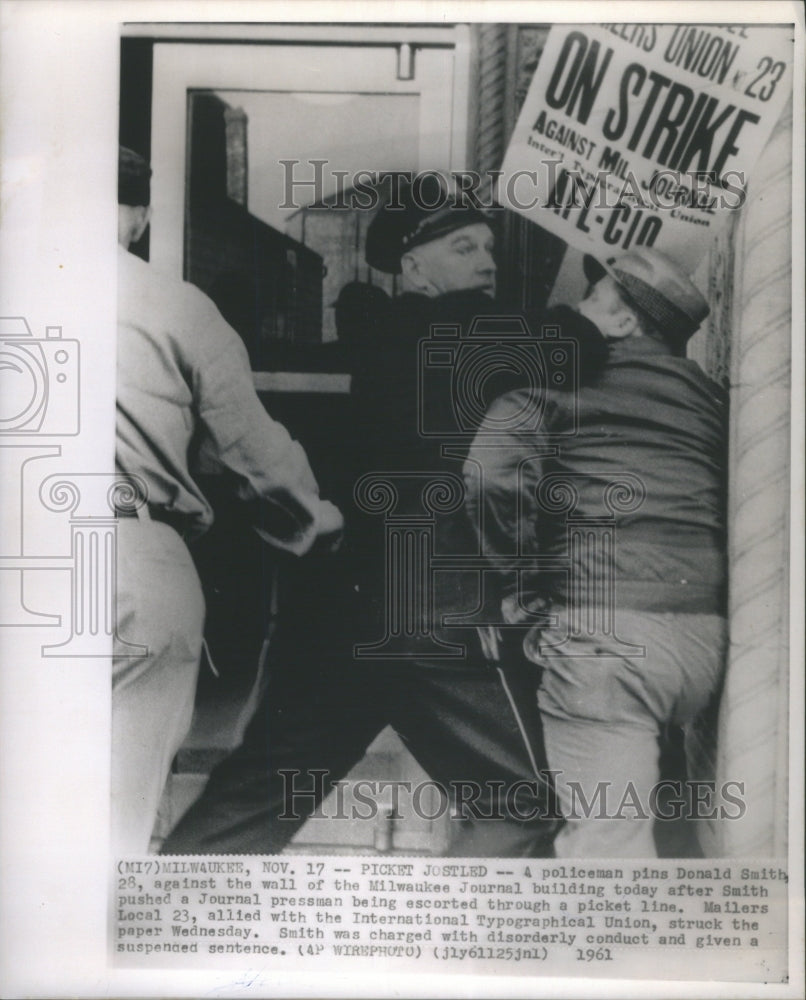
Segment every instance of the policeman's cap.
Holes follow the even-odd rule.
[[[399,199],[381,207],[368,227],[365,254],[367,263],[378,270],[392,274],[400,273],[402,256],[415,247],[445,236],[454,231],[478,223],[490,224],[488,217],[473,205],[447,193],[438,176],[425,173],[411,185],[402,188]]]

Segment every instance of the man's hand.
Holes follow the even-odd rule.
[[[339,509],[332,502],[325,500],[320,500],[317,516],[317,534],[314,546],[316,550],[336,552],[342,544],[345,524],[343,516]]]

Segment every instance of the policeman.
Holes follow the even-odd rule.
[[[242,746],[214,770],[204,795],[165,842],[164,853],[272,852],[282,848],[332,783],[346,776],[381,729],[390,723],[430,777],[450,792],[460,787],[449,853],[459,856],[547,856],[557,827],[545,770],[534,666],[525,662],[505,675],[489,663],[475,627],[447,620],[471,615],[481,599],[478,572],[460,565],[477,554],[477,539],[462,503],[462,463],[475,430],[472,413],[458,421],[452,379],[424,377],[420,348],[435,326],[455,329],[460,342],[480,318],[498,316],[494,235],[488,219],[476,208],[428,190],[411,188],[398,204],[383,206],[367,229],[366,258],[371,267],[400,276],[403,292],[386,305],[385,335],[366,345],[364,363],[352,383],[358,428],[354,456],[356,507],[348,517],[348,537],[358,594],[354,613],[341,607],[309,628],[304,643],[281,624],[274,643],[269,694],[248,729]],[[430,524],[417,543],[431,549],[400,555],[373,500],[393,496],[395,523]],[[513,386],[491,360],[481,379],[488,394]],[[459,569],[432,573],[430,555],[458,559]]]

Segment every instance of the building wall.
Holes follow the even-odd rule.
[[[730,652],[719,722],[717,779],[744,781],[748,813],[740,820],[720,825],[713,844],[721,856],[785,856],[787,831],[789,652],[788,648],[791,358],[792,300],[792,104],[783,114],[752,174],[749,196],[736,228],[731,383],[731,461],[729,522],[730,542]]]
[[[690,345],[689,353],[713,378],[729,390],[731,416],[729,450],[729,651],[722,696],[698,722],[690,746],[694,776],[718,782],[742,782],[747,811],[740,819],[702,824],[701,841],[707,855],[720,857],[785,856],[787,823],[789,653],[788,647],[790,451],[792,114],[791,105],[783,114],[750,177],[747,202],[715,240],[697,278],[706,289],[712,314]]]

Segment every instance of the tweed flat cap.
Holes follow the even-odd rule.
[[[687,340],[709,314],[709,307],[705,299],[679,264],[665,254],[650,248],[639,247],[604,264],[592,256],[585,256],[582,264],[588,281],[595,282],[607,274],[625,291],[629,299],[645,313],[665,335],[677,340]]]

